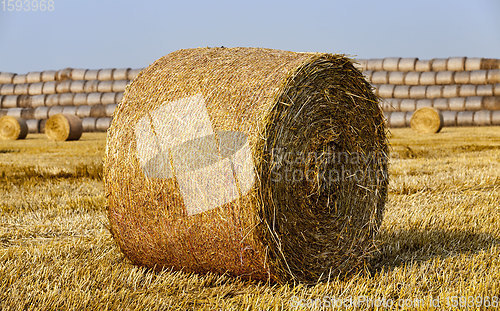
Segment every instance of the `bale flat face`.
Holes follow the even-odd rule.
[[[134,263],[150,267],[171,267],[186,271],[228,273],[246,278],[279,281],[296,280],[309,283],[357,270],[373,249],[373,237],[380,225],[387,192],[387,146],[382,112],[369,84],[347,58],[335,55],[301,53],[249,48],[206,48],[176,51],[160,59],[140,73],[126,90],[122,102],[116,109],[108,135],[104,174],[109,206],[109,218],[113,236],[126,256]]]
[[[25,121],[22,119],[11,116],[2,116],[0,119],[0,140],[12,140],[23,139],[27,136],[28,132],[28,127]]]
[[[50,117],[47,121],[45,125],[45,133],[49,139],[58,141],[77,140],[81,137],[83,130],[81,121],[77,116],[58,113]]]
[[[429,107],[424,107],[415,111],[412,116],[410,122],[410,127],[414,130],[420,133],[426,134],[437,133],[442,129],[444,122],[442,114],[437,110],[433,108]]]

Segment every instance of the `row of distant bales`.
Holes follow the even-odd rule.
[[[374,87],[377,95],[382,98],[381,105],[390,127],[409,127],[411,119],[415,111],[423,107],[433,108],[438,112],[442,120],[443,126],[467,126],[500,125],[500,59],[455,57],[426,60],[415,58],[391,58],[358,60],[356,65]],[[139,73],[142,69],[102,69],[96,70],[68,68],[56,71],[31,72],[26,74],[19,74],[0,72],[0,117],[7,116],[24,120],[30,133],[44,133],[46,122],[50,117],[60,114],[75,116],[81,120],[82,132],[106,131],[110,124],[113,113],[122,98],[125,88]]]

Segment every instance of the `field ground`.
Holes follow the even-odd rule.
[[[355,305],[362,309],[382,304],[382,310],[394,303],[394,308],[414,306],[426,309],[432,306],[449,307],[475,303],[479,306],[494,306],[500,296],[500,127],[446,128],[439,134],[428,136],[415,135],[410,129],[394,129],[390,140],[392,145],[390,173],[391,177],[389,198],[379,238],[381,246],[370,267],[364,271],[345,279],[337,279],[312,287],[291,284],[282,286],[243,281],[226,276],[208,275],[203,276],[167,271],[156,273],[131,265],[116,247],[107,228],[106,205],[101,176],[103,155],[105,147],[105,134],[84,134],[81,141],[59,143],[47,141],[42,135],[29,135],[26,141],[0,142],[0,310],[50,309],[115,309],[146,310],[153,309],[264,310],[329,308],[330,304],[347,307]]]

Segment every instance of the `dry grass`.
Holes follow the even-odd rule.
[[[500,127],[479,128],[444,128],[439,135],[420,136],[408,129],[393,130],[391,141],[393,148],[390,170],[391,174],[389,201],[382,225],[380,254],[374,260],[372,268],[344,280],[337,279],[312,287],[287,285],[283,286],[247,282],[225,276],[209,275],[204,276],[165,271],[158,273],[133,266],[120,254],[109,233],[101,174],[101,163],[105,142],[105,134],[84,134],[80,141],[60,143],[47,141],[42,135],[30,135],[26,141],[0,142],[0,310],[47,309],[123,309],[140,310],[149,309],[268,310],[293,309],[298,297],[305,302],[327,296],[339,299],[362,296],[400,302],[404,299],[421,299],[420,308],[429,307],[430,298],[439,298],[442,307],[447,307],[447,298],[454,296],[500,296]],[[365,309],[366,304],[359,304],[360,309]]]

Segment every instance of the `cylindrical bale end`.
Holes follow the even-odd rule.
[[[487,97],[483,97],[483,109],[490,110],[500,110],[500,97],[496,96],[489,96]]]
[[[77,108],[76,115],[84,120],[82,120],[82,122],[86,121],[82,118],[86,118],[90,117],[92,108],[94,106],[85,105],[84,106],[80,106]],[[88,131],[86,130],[85,129],[85,124],[84,126],[84,131]]]
[[[392,58],[384,58],[382,68],[383,66],[383,70],[388,71],[396,71],[398,70],[399,60],[400,62],[401,58],[395,58],[390,57]]]
[[[393,72],[389,72],[389,83],[392,84],[397,85],[401,85],[405,84],[404,81],[405,77],[405,73],[404,72],[394,71]]]
[[[71,78],[72,68],[67,68],[57,71],[56,78],[56,80],[61,81],[67,80],[71,80]]]
[[[130,71],[129,69],[127,76],[127,80],[134,80],[139,74],[142,70],[143,69],[131,69]]]
[[[487,126],[491,125],[491,111],[485,110],[479,110],[481,111],[476,111],[474,114],[473,121],[474,125],[479,126]]]
[[[82,119],[82,123],[83,131],[86,132],[95,132],[96,128],[96,119],[91,117],[86,117]]]
[[[466,57],[452,57],[448,59],[447,66],[447,70],[452,71],[464,71],[465,69],[465,63]]]
[[[415,65],[415,71],[420,72],[428,72],[432,70],[432,61],[430,60],[417,60],[416,64]]]
[[[479,71],[474,71],[470,72],[470,83],[473,84],[486,84],[487,82],[487,77],[488,71],[484,70],[477,70]]]
[[[446,71],[447,69],[447,65],[448,59],[446,58],[436,58],[432,60],[432,71]]]
[[[101,81],[109,81],[113,80],[113,75],[114,69],[100,69],[98,73],[97,79]]]
[[[468,71],[481,70],[481,63],[482,59],[480,58],[466,58],[465,63],[465,70]]]
[[[465,108],[465,102],[466,98],[460,97],[456,97],[454,98],[450,98],[449,101],[448,105],[450,110],[455,111],[463,111]]]
[[[465,110],[470,111],[474,111],[481,110],[482,108],[482,97],[479,97],[476,96],[472,97],[467,97],[465,100]]]
[[[399,111],[406,112],[414,111],[416,108],[416,101],[413,99],[403,99],[401,102]]]
[[[371,83],[376,84],[388,84],[389,81],[388,72],[384,71],[376,71],[372,73],[371,79]]]
[[[57,77],[57,71],[51,70],[46,70],[48,71],[43,71],[41,75],[41,82],[51,82],[56,81]]]
[[[111,124],[112,119],[108,117],[101,117],[96,120],[96,131],[101,132],[106,132],[110,126]]]
[[[436,73],[436,84],[445,85],[453,84],[454,82],[454,72],[450,71],[441,71]]]
[[[390,116],[389,123],[390,127],[397,128],[405,127],[406,126],[406,122],[405,118],[406,116],[406,112],[392,112]]]
[[[437,109],[439,111],[444,111],[449,109],[449,99],[445,98],[438,98],[433,100],[433,108]]]
[[[26,122],[28,129],[28,133],[38,133],[40,120],[30,119],[28,120],[26,120]]]
[[[444,122],[442,114],[437,110],[433,108],[429,107],[425,107],[419,109],[414,112],[411,118],[410,123],[410,127],[414,130],[419,133],[426,134],[431,134],[438,133],[442,129]]]
[[[49,139],[58,141],[62,141],[77,140],[81,137],[82,133],[82,123],[81,119],[76,116],[72,115],[60,114],[56,114],[48,119],[45,125],[45,133]]]
[[[87,70],[85,69],[72,69],[71,76],[73,81],[85,80],[85,74]]]
[[[494,91],[494,85],[477,85],[476,88],[476,96],[492,96],[496,95]],[[498,95],[500,95],[499,93]]]
[[[407,85],[412,85],[416,86],[420,84],[420,72],[407,72],[405,76],[405,78],[404,83]]]
[[[46,119],[50,116],[48,115],[49,109],[49,107],[39,107],[34,109],[34,118],[37,119]]]
[[[15,140],[27,138],[26,137],[28,133],[28,128],[25,120],[11,116],[2,116],[0,119],[0,140]]]
[[[113,80],[117,81],[118,80],[127,80],[128,78],[128,72],[132,69],[128,68],[117,68],[119,69],[115,69],[113,73]]]
[[[98,78],[99,70],[87,70],[85,73],[84,80],[93,81],[98,80]]]
[[[445,127],[449,127],[456,126],[456,122],[457,112],[455,111],[442,111],[443,121],[443,126]]]
[[[491,125],[496,125],[494,126],[500,125],[500,111],[496,110],[498,111],[492,111],[491,114]]]
[[[406,72],[410,72],[415,71],[415,67],[418,60],[418,58],[401,58],[398,64],[398,71]]]
[[[473,124],[473,120],[474,112],[472,111],[459,111],[457,114],[457,126],[472,126]]]
[[[27,75],[26,79],[27,83],[36,83],[41,82],[41,72],[28,72]]]
[[[16,74],[4,72],[0,72],[0,84],[11,84],[13,83],[13,79],[15,75]]]

